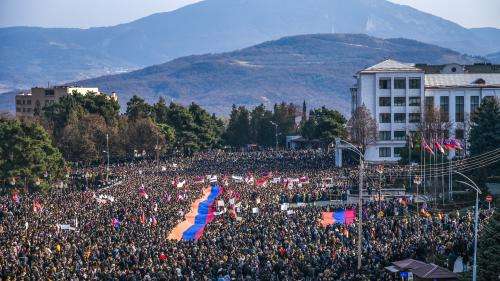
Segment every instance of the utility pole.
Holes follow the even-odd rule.
[[[275,149],[277,152],[278,148],[278,134],[277,127],[278,129],[278,124],[272,121],[270,121],[271,124],[275,126]]]
[[[109,164],[110,160],[109,147],[109,134],[106,134],[106,143],[107,149],[106,147],[107,156],[107,160],[106,177],[106,182],[108,182],[109,176]]]
[[[363,159],[361,153],[360,156],[360,165],[359,178],[358,209],[358,241],[357,249],[358,261],[357,268],[358,266],[358,271],[361,270],[362,262],[361,264],[362,250],[362,194],[363,182],[364,164]]]
[[[157,135],[156,142],[155,150],[156,152],[156,161],[158,172],[159,170],[160,165],[159,162],[159,151],[160,149],[159,144],[159,140]]]
[[[468,186],[472,188],[476,191],[475,210],[474,221],[474,241],[473,262],[473,267],[472,280],[475,281],[477,280],[477,251],[478,229],[478,222],[479,224],[478,217],[479,211],[478,202],[478,198],[479,194],[482,194],[481,190],[473,180],[466,176],[464,174],[457,171],[453,171],[456,173],[467,179],[470,183],[459,181],[459,182]]]

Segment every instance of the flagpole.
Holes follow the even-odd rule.
[[[425,150],[423,150],[423,192],[425,195],[426,181],[426,171],[425,169],[426,159],[425,155],[426,156]],[[426,143],[425,138],[424,136],[424,143]]]
[[[436,179],[434,179],[434,207],[436,210],[437,206],[437,192]],[[437,134],[435,134],[435,135],[435,141],[437,144],[438,140]],[[434,164],[436,164],[436,154],[434,154]],[[436,168],[435,176],[435,178],[438,172],[438,171]],[[441,153],[441,150],[438,151]]]
[[[412,183],[412,177],[411,172],[412,174],[411,157],[411,149],[413,144],[411,135],[409,132],[408,137],[408,158],[409,176],[409,183],[408,185],[409,189],[407,190],[412,190],[412,186],[411,181]]]

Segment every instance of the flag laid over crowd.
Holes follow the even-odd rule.
[[[171,232],[167,238],[171,240],[196,240],[200,238],[203,233],[205,226],[213,220],[214,216],[214,203],[218,196],[222,193],[222,189],[219,186],[215,185],[205,189],[203,193],[204,194],[202,198],[196,200],[191,206],[191,211],[185,215],[185,220],[177,225]]]
[[[334,224],[344,224],[348,225],[353,223],[355,218],[355,211],[352,209],[343,210],[345,209],[339,209],[339,210],[332,212],[322,212],[322,218],[320,222],[323,227]]]

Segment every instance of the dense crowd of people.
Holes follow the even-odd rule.
[[[6,194],[0,198],[0,278],[4,280],[24,279],[81,280],[384,280],[393,278],[384,269],[390,262],[410,257],[435,262],[450,267],[458,256],[467,262],[471,256],[473,219],[470,213],[454,213],[425,216],[418,215],[409,200],[389,199],[383,202],[365,202],[363,206],[362,270],[357,270],[357,221],[349,225],[335,224],[324,227],[319,224],[322,212],[340,208],[357,208],[352,202],[344,201],[335,206],[326,204],[320,205],[307,203],[344,198],[357,185],[358,171],[356,167],[335,168],[332,154],[322,151],[307,150],[280,152],[207,152],[188,157],[169,158],[161,162],[143,161],[111,165],[112,184],[106,186],[95,180],[86,180],[82,186],[70,183],[67,187],[41,192]],[[202,191],[215,176],[223,191],[215,205],[216,218],[207,225],[201,238],[195,241],[172,241],[167,239],[170,232],[188,213],[193,202],[202,196]],[[83,175],[87,178],[105,171],[105,166],[75,169],[74,174]],[[398,172],[404,173],[403,167],[393,166],[384,172],[396,178]],[[373,168],[367,168],[367,177],[376,181],[380,174]],[[291,207],[283,208],[284,203],[306,203]],[[481,222],[488,218],[491,213],[482,211]]]

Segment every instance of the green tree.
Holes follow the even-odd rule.
[[[482,230],[479,237],[478,250],[478,280],[482,281],[497,280],[500,269],[500,263],[498,262],[500,259],[500,213],[497,209],[492,217]]]
[[[131,120],[142,118],[150,117],[154,117],[154,112],[153,108],[140,97],[136,95],[134,95],[127,103],[126,116]]]
[[[168,124],[169,121],[168,118],[169,109],[163,97],[160,97],[157,103],[153,105],[153,109],[155,118],[155,121],[160,124]]]
[[[469,135],[470,151],[471,156],[474,156],[500,148],[500,101],[496,98],[491,97],[489,98],[484,98],[481,104],[471,116],[471,127]],[[475,178],[481,183],[487,182],[491,176],[498,176],[500,169],[500,163],[498,162],[486,167],[483,167],[474,171]]]
[[[37,123],[1,118],[0,121],[0,177],[3,181],[8,182],[13,178],[18,178],[17,184],[21,185],[26,184],[31,187],[35,186],[39,179],[46,184],[63,177],[64,161],[58,149],[53,146],[47,132]]]
[[[192,129],[194,134],[198,136],[197,138],[199,142],[197,146],[201,149],[205,149],[217,147],[221,144],[221,137],[224,128],[222,123],[215,115],[211,115],[205,110],[198,105],[192,102],[188,109],[193,119],[194,125]]]
[[[175,103],[171,103],[169,107],[168,114],[168,124],[174,129],[176,138],[175,139],[175,148],[182,150],[184,153],[189,154],[199,149],[199,141],[198,136],[194,133],[196,124],[192,115],[190,111],[186,108],[180,105]]]
[[[237,107],[233,105],[228,125],[225,132],[224,137],[225,143],[234,147],[241,147],[249,143],[250,139],[250,114],[248,110],[243,106]]]
[[[335,110],[330,110],[324,107],[311,111],[308,120],[302,123],[301,130],[301,135],[309,139],[318,139],[324,142],[329,143],[333,142],[337,136],[343,138],[347,135],[346,126],[346,120],[341,113]]]
[[[250,133],[252,142],[262,146],[269,147],[274,146],[275,140],[275,130],[274,125],[270,122],[273,122],[273,113],[265,108],[266,107],[262,104],[253,109],[250,115]]]
[[[44,118],[47,123],[54,129],[54,136],[57,138],[62,129],[66,126],[69,120],[73,117],[79,118],[87,114],[96,114],[103,117],[107,124],[111,124],[118,119],[120,107],[117,101],[106,95],[101,94],[97,94],[90,92],[85,95],[83,95],[77,92],[73,92],[72,94],[60,98],[58,101],[43,108]]]

